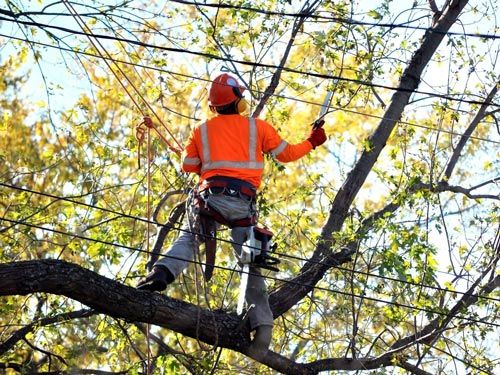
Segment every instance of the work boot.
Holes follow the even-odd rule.
[[[163,266],[154,266],[151,272],[144,278],[139,281],[136,288],[138,289],[152,291],[163,291],[169,283],[171,283],[174,279],[174,277],[167,267]]]
[[[272,326],[268,325],[264,325],[262,326],[258,326],[255,333],[254,337],[249,347],[248,351],[248,355],[255,360],[260,361],[266,356],[272,337]]]

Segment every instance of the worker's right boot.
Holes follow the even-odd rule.
[[[139,281],[137,285],[137,289],[152,291],[161,291],[165,290],[167,285],[174,281],[174,277],[167,267],[158,265],[153,267],[152,271],[144,278]]]
[[[248,351],[248,355],[255,360],[260,361],[267,355],[268,350],[272,337],[272,326],[268,325],[257,326],[254,337],[249,347]]]

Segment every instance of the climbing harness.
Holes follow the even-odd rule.
[[[253,225],[257,222],[257,214],[255,210],[251,216],[235,220],[228,220],[223,214],[209,204],[210,196],[219,195],[225,195],[231,197],[237,197],[246,200],[253,205],[256,197],[256,190],[243,180],[219,178],[217,179],[208,179],[192,191],[191,202],[190,209],[194,211],[196,217],[199,224],[197,233],[201,233],[197,236],[200,242],[204,242],[205,246],[205,255],[206,259],[205,263],[204,276],[207,281],[211,279],[215,265],[216,249],[217,227],[221,224],[230,228],[239,227],[245,227]]]

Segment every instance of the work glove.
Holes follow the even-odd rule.
[[[318,127],[313,129],[312,129],[307,139],[312,145],[314,150],[317,146],[318,146],[322,145],[327,139],[324,129],[322,127]]]

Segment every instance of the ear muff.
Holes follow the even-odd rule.
[[[238,100],[236,107],[239,114],[242,114],[247,111],[248,107],[248,102],[243,98],[242,98]]]
[[[233,92],[237,98],[239,98],[236,104],[236,108],[239,114],[241,114],[245,112],[248,108],[248,102],[244,99],[240,89],[238,88],[240,87],[232,87],[233,91]]]

